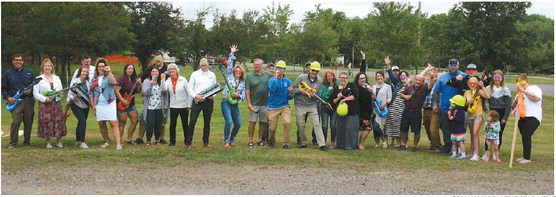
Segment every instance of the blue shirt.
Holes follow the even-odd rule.
[[[449,99],[450,99],[456,95],[461,94],[458,89],[450,86],[446,84],[450,79],[459,75],[466,76],[466,74],[458,70],[453,76],[449,71],[441,76],[437,81],[434,86],[433,91],[435,93],[440,93],[440,102],[439,106],[442,111],[442,112],[447,113],[450,108],[450,103]]]
[[[28,86],[34,82],[35,77],[31,70],[24,67],[19,71],[15,69],[11,69],[5,72],[2,77],[1,81],[2,85],[1,86],[2,96],[5,101],[10,97],[14,97],[18,90],[24,90]],[[32,93],[28,95],[22,95],[21,99],[27,96],[32,96]]]
[[[284,76],[284,78],[280,79],[273,77],[269,80],[268,84],[269,92],[268,106],[268,110],[275,110],[290,106],[288,101],[292,99],[293,99],[294,95],[289,93],[288,88],[289,87],[291,86],[291,82],[288,78]]]

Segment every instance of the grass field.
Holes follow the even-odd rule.
[[[88,120],[86,138],[90,149],[83,150],[73,145],[75,138],[76,119],[72,114],[67,123],[68,135],[62,139],[66,148],[46,149],[44,140],[37,138],[37,112],[33,123],[31,147],[23,148],[21,144],[23,139],[21,136],[17,148],[8,150],[9,130],[12,119],[9,112],[2,110],[2,140],[2,172],[21,172],[30,169],[48,166],[61,168],[96,163],[120,165],[136,165],[140,166],[155,163],[162,166],[171,167],[183,164],[184,159],[201,162],[236,165],[246,164],[267,165],[293,165],[312,166],[332,168],[345,168],[352,169],[361,168],[378,169],[394,171],[402,169],[407,170],[426,169],[432,171],[446,172],[455,169],[468,171],[487,172],[493,173],[510,171],[534,173],[540,171],[552,171],[554,167],[554,97],[550,95],[543,95],[543,117],[542,124],[533,136],[532,164],[521,165],[514,162],[514,168],[508,170],[512,134],[514,127],[514,118],[510,119],[505,129],[503,145],[500,154],[503,164],[453,160],[447,156],[428,151],[429,143],[423,128],[418,152],[400,151],[390,148],[386,149],[374,148],[374,143],[370,135],[366,142],[366,150],[345,151],[339,150],[331,150],[327,152],[318,151],[316,146],[309,145],[308,149],[297,149],[293,144],[291,150],[263,147],[247,148],[248,139],[247,128],[248,111],[245,102],[240,103],[240,109],[242,120],[242,126],[236,140],[238,146],[231,149],[224,149],[223,144],[223,129],[224,121],[220,107],[221,94],[217,96],[212,117],[210,141],[214,148],[208,149],[202,147],[202,116],[199,117],[193,140],[193,150],[186,150],[183,144],[183,135],[181,125],[177,126],[177,147],[133,145],[126,145],[122,151],[115,151],[115,144],[108,149],[97,148],[103,143],[94,115],[90,112]],[[290,141],[295,145],[295,136],[296,128],[293,101],[291,101],[292,108]],[[516,157],[522,157],[521,135],[517,134]],[[279,123],[277,134],[277,144],[281,144],[283,140],[282,128]],[[190,67],[182,67],[181,74],[188,79],[191,73]],[[141,97],[137,96],[136,101],[138,109],[142,109]],[[212,69],[222,84],[223,80],[220,73]],[[292,81],[296,79],[297,75],[287,75]],[[169,139],[168,122],[166,129],[166,139]],[[113,69],[118,76],[122,69]],[[481,139],[484,140],[484,132],[480,132]],[[311,129],[307,125],[306,130],[309,134]],[[412,134],[410,134],[410,144],[412,144]],[[109,130],[110,138],[114,138]],[[4,100],[1,106],[6,106]]]

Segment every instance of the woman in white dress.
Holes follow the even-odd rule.
[[[113,134],[117,145],[115,149],[120,150],[122,149],[117,116],[116,95],[113,87],[117,84],[115,77],[110,71],[110,67],[107,65],[107,61],[104,59],[99,59],[96,64],[96,69],[95,76],[92,81],[90,97],[90,103],[99,123],[100,131],[104,139],[105,143],[99,147],[104,148],[109,147],[110,140],[107,131],[106,121],[108,121],[113,131]]]

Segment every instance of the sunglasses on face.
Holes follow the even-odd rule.
[[[469,82],[469,84],[468,82],[469,86],[477,86],[478,84],[478,82]]]
[[[407,75],[400,75],[400,78],[407,78]]]
[[[340,79],[347,79],[349,77],[340,77]]]
[[[456,64],[450,64],[449,67],[451,68],[455,68],[459,66]]]
[[[500,76],[494,76],[493,79],[496,80],[501,80],[504,79]]]
[[[320,71],[318,70],[312,70],[312,72],[314,72],[318,73]]]

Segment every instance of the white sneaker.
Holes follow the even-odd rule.
[[[52,148],[52,146],[49,142],[46,146],[46,148],[50,148],[48,149]]]
[[[480,159],[478,155],[473,155],[473,158],[472,156],[470,160],[473,161],[479,161]]]
[[[452,158],[453,159],[458,157],[457,154],[452,154],[450,158]]]
[[[87,144],[85,143],[84,143],[79,146],[79,147],[83,149],[88,149],[89,148]]]
[[[122,150],[123,149],[122,145],[117,145],[116,150]]]
[[[531,161],[529,160],[524,159],[517,162],[521,164],[531,163]]]
[[[488,157],[485,153],[481,158],[481,160],[485,160],[489,158]],[[495,160],[494,158],[493,160]]]
[[[522,157],[518,158],[517,157],[516,161],[519,162],[523,161],[525,159]]]
[[[64,147],[62,143],[58,143],[57,146],[59,148],[63,148]]]

